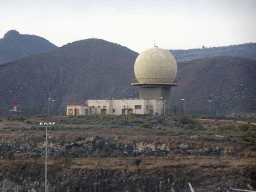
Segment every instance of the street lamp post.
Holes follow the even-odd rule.
[[[161,115],[164,115],[164,110],[163,107],[164,109],[163,102],[163,97],[160,97],[161,101]]]
[[[209,103],[210,101],[210,112],[211,110],[211,104],[212,100],[208,100]]]
[[[50,115],[51,102],[51,98],[48,98],[48,115]]]
[[[166,116],[166,99],[163,103],[164,116]]]
[[[183,100],[183,115],[185,112],[185,99],[181,99],[182,102]]]
[[[53,110],[53,102],[55,102],[55,100],[51,100],[51,115],[54,115]]]
[[[39,125],[47,127],[46,128],[46,142],[45,157],[45,192],[49,191],[47,189],[47,141],[48,143],[47,138],[47,132],[48,126],[56,125],[55,124],[55,122],[40,122]]]

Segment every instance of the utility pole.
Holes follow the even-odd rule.
[[[210,101],[210,112],[211,110],[211,104],[212,100],[208,100],[209,103]]]
[[[181,99],[182,102],[183,100],[183,114],[185,114],[185,99]]]
[[[47,142],[48,144],[47,137],[47,132],[48,126],[56,125],[55,124],[55,122],[43,122],[45,123],[41,122],[40,121],[39,125],[47,127],[46,128],[46,143],[45,158],[45,192],[49,191],[47,189]]]
[[[50,115],[51,102],[51,98],[48,98],[48,115]]]
[[[54,115],[53,108],[53,102],[55,102],[55,100],[51,100],[51,115],[53,116]]]

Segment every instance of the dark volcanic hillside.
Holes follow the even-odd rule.
[[[197,59],[208,58],[216,56],[229,56],[242,57],[247,58],[256,59],[256,43],[250,43],[248,44],[233,45],[222,47],[205,48],[199,49],[179,50],[170,50],[177,62],[189,61]]]
[[[210,111],[210,102],[207,100],[212,100],[211,107],[212,111],[216,111],[217,113],[238,112],[255,112],[256,108],[256,61],[251,59],[223,56],[221,57],[217,57],[178,63],[178,72],[176,80],[180,82],[179,86],[172,89],[172,105],[179,107],[182,106],[181,99],[184,98],[186,102],[186,106],[185,107],[187,111],[193,110]]]
[[[60,114],[65,109],[67,104],[84,104],[86,100],[90,99],[133,98],[138,97],[138,88],[130,85],[134,75],[133,68],[135,60],[138,54],[125,47],[99,39],[88,39],[69,44],[57,49],[46,52],[35,54],[0,66],[0,104],[1,108],[0,115],[11,115],[12,113],[8,111],[13,107],[10,101],[15,100],[20,101],[19,110],[25,115],[42,113],[46,114],[49,107],[48,99],[50,98],[56,101],[51,104],[56,114]],[[175,80],[181,84],[177,87],[172,88],[172,105],[178,107],[182,106],[181,99],[185,98],[186,104],[186,111],[196,110],[199,111],[209,111],[210,104],[207,100],[212,100],[211,109],[219,114],[223,113],[240,112],[255,112],[256,106],[256,101],[255,97],[256,93],[256,61],[251,59],[223,56],[178,63],[178,73]]]
[[[138,54],[125,47],[99,39],[90,39],[76,42],[75,42],[54,50],[29,56],[13,62],[4,64],[0,66],[0,97],[1,115],[8,114],[12,106],[11,101],[15,99],[21,102],[19,109],[25,113],[29,108],[32,110],[47,110],[48,106],[48,97],[55,100],[53,108],[62,110],[66,105],[75,103],[84,104],[85,100],[94,98],[103,99],[107,98],[109,99],[113,97],[118,98],[131,97],[130,93],[135,93],[136,88],[130,86],[131,81],[134,77],[133,70],[133,65]]]
[[[37,53],[47,51],[52,49],[56,49],[58,47],[43,38],[33,35],[23,35],[18,33],[20,32],[13,30],[11,30],[6,33],[2,39],[0,39],[0,64],[8,62],[13,61],[20,58]]]

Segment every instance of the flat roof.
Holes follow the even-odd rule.
[[[166,86],[170,87],[173,86],[177,86],[180,84],[174,83],[131,83],[132,86],[148,86],[152,87],[161,86],[165,87]]]
[[[71,105],[73,104],[69,105],[66,106],[68,107],[89,107],[89,106],[76,104]]]

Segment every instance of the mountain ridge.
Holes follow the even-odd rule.
[[[19,100],[22,105],[23,111],[27,108],[37,107],[47,111],[48,105],[48,99],[52,98],[56,100],[55,104],[55,108],[61,108],[66,105],[72,103],[83,103],[90,98],[112,98],[114,93],[120,98],[126,96],[126,90],[133,90],[128,92],[134,93],[135,88],[130,86],[130,79],[134,79],[133,67],[137,54],[127,48],[103,40],[93,39],[78,41],[66,46],[57,49],[28,56],[18,60],[0,66],[0,90],[2,90],[0,96],[1,100],[0,102],[5,111],[11,107],[11,100]],[[112,85],[111,89],[107,89]]]
[[[203,46],[203,48],[202,49],[198,49],[178,50],[169,50],[173,55],[177,62],[189,61],[197,59],[207,58],[217,56],[229,56],[242,57],[247,58],[256,59],[256,43],[246,43],[244,44],[234,45],[218,47],[213,47],[207,48]]]
[[[13,61],[29,55],[36,54],[36,53],[48,51],[56,48],[58,47],[51,43],[47,40],[41,37],[34,35],[21,34],[17,31],[15,30],[11,30],[6,33],[2,39],[0,39],[0,64],[1,64]]]
[[[209,111],[210,104],[208,100],[211,100],[211,111],[219,111],[220,113],[231,112],[253,112],[256,108],[256,101],[255,97],[256,93],[256,61],[252,59],[227,56],[221,56],[219,57],[214,57],[178,63],[178,73],[176,77],[176,81],[180,81],[179,88],[174,87],[172,91],[172,105],[180,107],[184,104],[177,98],[182,98],[186,100],[186,105],[187,111],[194,110]]]
[[[21,103],[19,107],[24,115],[41,113],[46,114],[49,109],[49,98],[55,101],[52,107],[59,114],[64,114],[65,109],[67,104],[85,104],[86,100],[91,99],[109,99],[138,98],[138,88],[131,86],[132,79],[134,79],[134,62],[139,54],[123,46],[103,40],[92,38],[71,43],[56,49],[24,57],[18,60],[0,65],[0,105],[2,109],[0,115],[6,115],[11,113],[7,111],[13,108],[10,100],[17,100]],[[208,110],[209,105],[208,100],[212,100],[212,109],[220,113],[228,113],[240,111],[249,112],[255,111],[256,103],[254,98],[256,94],[254,90],[255,89],[256,60],[229,56],[222,56],[183,62],[178,62],[178,73],[175,81],[180,82],[179,86],[172,88],[171,96],[172,102],[172,106],[181,107],[181,103],[180,99],[186,98],[186,110]],[[243,104],[240,106],[236,105],[238,102]]]

